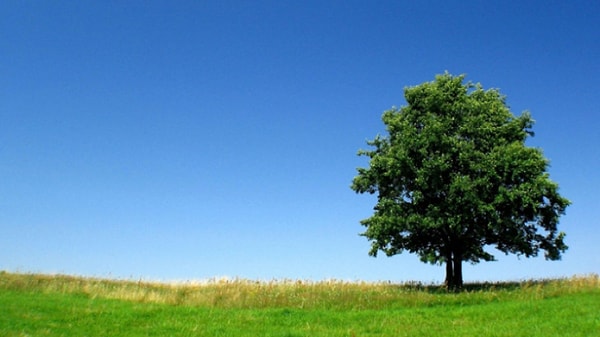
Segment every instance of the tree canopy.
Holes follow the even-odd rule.
[[[482,85],[464,81],[464,75],[456,76],[446,73],[435,77],[434,81],[404,89],[407,106],[384,111],[382,118],[388,134],[367,142],[372,150],[360,150],[359,154],[370,158],[369,168],[359,168],[351,188],[358,193],[378,194],[372,217],[360,221],[367,229],[362,235],[372,242],[370,254],[374,256],[380,251],[390,256],[406,251],[417,254],[423,262],[446,265],[446,285],[453,289],[462,287],[462,261],[475,263],[495,260],[488,248],[493,247],[502,252],[534,257],[544,250],[546,259],[557,260],[567,248],[564,242],[565,233],[558,231],[559,218],[570,203],[558,193],[558,185],[550,179],[547,172],[548,162],[540,149],[526,146],[526,139],[533,135],[532,128],[534,121],[527,111],[517,117],[510,112],[505,97],[496,89],[483,90]]]

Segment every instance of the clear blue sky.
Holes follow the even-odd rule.
[[[0,3],[0,270],[163,280],[185,280],[225,276],[258,279],[283,278],[443,282],[444,267],[422,264],[415,255],[371,258],[359,221],[371,215],[374,197],[355,194],[349,187],[358,167],[368,163],[355,153],[385,127],[379,118],[384,110],[405,104],[402,88],[431,80],[439,73],[467,74],[467,79],[503,91],[514,114],[529,110],[537,122],[529,145],[541,147],[551,161],[550,174],[573,204],[560,222],[570,248],[559,263],[497,254],[499,261],[464,268],[465,281],[519,279],[600,273],[600,130],[600,3],[596,1],[187,1],[8,1]]]

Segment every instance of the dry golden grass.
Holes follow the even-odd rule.
[[[464,292],[457,294],[446,293],[443,287],[416,283],[399,284],[337,281],[339,280],[319,281],[286,280],[263,282],[240,279],[216,279],[200,283],[170,283],[124,281],[61,275],[19,274],[0,272],[0,289],[54,293],[78,294],[91,298],[97,297],[138,302],[218,308],[318,308],[351,310],[366,309],[374,309],[468,303],[484,303],[502,300],[516,299],[521,300],[554,297],[562,294],[589,290],[596,291],[600,290],[600,279],[598,275],[577,276],[566,279],[496,283],[466,284]]]

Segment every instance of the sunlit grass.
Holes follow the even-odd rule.
[[[17,274],[0,272],[0,289],[86,295],[91,298],[97,297],[145,303],[197,306],[215,308],[319,308],[349,310],[376,309],[453,304],[468,304],[483,303],[502,300],[531,300],[548,298],[569,293],[600,289],[600,279],[599,275],[576,276],[569,278],[546,280],[533,280],[518,282],[507,282],[466,284],[464,292],[457,294],[449,294],[442,286],[421,284],[416,282],[401,284],[362,282],[348,282],[336,280],[317,281],[289,280],[256,281],[241,279],[216,279],[200,282],[170,283],[114,280],[61,275]]]
[[[600,330],[600,279],[597,274],[554,280],[469,284],[462,293],[447,293],[443,287],[416,283],[402,284],[330,281],[319,282],[287,280],[260,282],[240,279],[182,283],[167,283],[123,281],[55,275],[17,274],[0,272],[0,336],[261,336],[479,336],[595,336]]]

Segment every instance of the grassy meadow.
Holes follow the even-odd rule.
[[[499,283],[467,284],[462,293],[448,293],[441,287],[416,284],[401,284],[324,281],[320,282],[290,281],[257,282],[245,280],[215,280],[204,283],[171,284],[110,280],[57,275],[20,274],[0,272],[0,336],[289,336],[528,336],[600,336],[600,277],[595,275],[564,279]]]

